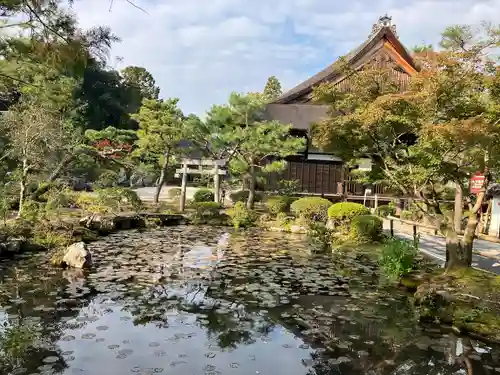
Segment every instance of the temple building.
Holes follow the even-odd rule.
[[[358,196],[364,193],[365,187],[352,181],[342,160],[330,153],[326,153],[314,148],[311,141],[311,124],[315,123],[327,116],[328,106],[316,104],[312,101],[312,93],[315,86],[327,82],[332,83],[342,89],[348,86],[350,78],[341,71],[335,70],[335,62],[316,74],[285,93],[275,101],[267,106],[266,111],[267,119],[293,125],[292,134],[305,137],[307,141],[307,146],[303,152],[288,158],[287,168],[281,176],[270,176],[268,183],[273,186],[278,178],[288,180],[297,180],[299,185],[299,192],[329,196],[351,195]],[[360,69],[367,64],[375,63],[392,70],[404,88],[417,69],[411,54],[399,40],[391,17],[384,15],[374,24],[368,39],[345,56],[345,60],[352,69]],[[363,159],[358,167],[362,168],[370,168],[370,163]],[[372,188],[373,193],[383,194],[382,187],[376,186]]]

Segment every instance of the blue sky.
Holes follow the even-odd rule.
[[[202,115],[213,104],[224,103],[231,91],[261,91],[269,75],[276,75],[286,90],[320,70],[365,40],[379,17],[387,13],[392,17],[401,41],[408,47],[423,43],[436,43],[442,30],[450,24],[478,24],[484,20],[500,24],[500,0],[329,0],[132,0],[146,10],[147,14],[131,6],[124,0],[115,0],[111,11],[108,0],[79,0],[73,5],[81,26],[85,28],[97,25],[108,25],[123,41],[114,46],[110,58],[110,65],[119,69],[129,65],[143,66],[152,73],[161,89],[161,97],[180,97],[180,105],[184,112]]]

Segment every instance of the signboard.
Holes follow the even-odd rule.
[[[472,194],[478,194],[481,190],[482,187],[485,179],[485,177],[481,172],[477,172],[471,177],[469,185],[471,195]]]

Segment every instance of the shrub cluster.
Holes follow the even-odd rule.
[[[231,219],[232,224],[236,229],[242,227],[249,227],[254,225],[257,220],[258,216],[256,212],[252,210],[247,209],[243,202],[238,202],[226,212]]]
[[[291,211],[298,217],[307,221],[326,221],[328,213],[328,209],[332,204],[332,202],[324,198],[318,197],[305,197],[297,200],[292,203],[290,207]]]
[[[195,221],[201,221],[220,216],[221,205],[216,202],[195,202],[192,206],[195,210],[191,218]]]
[[[193,197],[193,198],[195,202],[213,202],[214,200],[214,193],[209,189],[204,188],[206,189],[200,189],[196,191]]]
[[[380,266],[386,275],[392,278],[398,278],[410,272],[414,269],[418,252],[418,243],[411,241],[403,240],[395,238],[390,238],[385,243],[381,250],[378,261]]]
[[[286,196],[271,196],[266,199],[265,204],[266,207],[269,212],[274,215],[278,215],[280,213],[286,212],[289,210],[290,206],[290,197]]]
[[[236,203],[237,202],[245,202],[248,200],[249,192],[248,190],[242,190],[240,191],[234,192],[230,194],[230,198],[232,202]],[[254,198],[255,202],[261,202],[263,199],[263,194],[259,192],[255,192],[255,196]]]
[[[379,217],[371,215],[361,215],[354,217],[351,221],[349,229],[349,235],[350,239],[354,241],[359,243],[368,242],[375,242],[381,240],[383,232],[383,222]]]
[[[347,224],[352,221],[356,217],[362,215],[370,215],[370,210],[363,205],[358,203],[350,202],[341,202],[331,205],[328,210],[328,217],[336,224]]]
[[[376,210],[376,214],[379,216],[384,217],[391,216],[395,215],[395,208],[388,205],[381,205],[383,206],[379,206]]]

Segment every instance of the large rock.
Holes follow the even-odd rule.
[[[52,264],[62,267],[88,268],[92,265],[92,257],[90,252],[84,242],[78,242],[71,245],[67,248],[53,255],[52,260]]]
[[[112,217],[107,217],[97,214],[86,216],[80,220],[80,225],[84,226],[84,227],[92,230],[96,230],[102,233],[109,233],[115,230],[115,223]]]
[[[11,238],[11,239],[4,240],[6,241],[0,243],[0,254],[3,256],[12,256],[13,254],[20,253],[22,250],[23,245],[25,244],[25,240],[23,239],[15,239]]]

